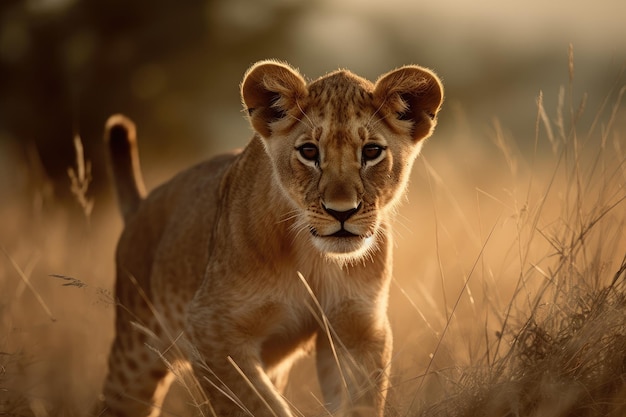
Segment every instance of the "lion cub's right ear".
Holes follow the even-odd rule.
[[[256,63],[245,74],[241,87],[241,93],[244,106],[249,115],[252,126],[262,137],[266,138],[270,137],[272,131],[271,124],[286,116],[291,110],[296,109],[298,100],[307,96],[306,80],[296,70],[286,64],[270,60]]]

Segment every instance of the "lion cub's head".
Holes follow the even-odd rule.
[[[410,170],[425,138],[431,135],[443,97],[442,84],[433,72],[417,66],[406,66],[381,76],[374,84],[347,71],[336,71],[308,84],[294,68],[272,61],[263,61],[252,66],[245,76],[242,86],[242,97],[253,127],[262,138],[273,165],[276,180],[296,208],[296,232],[306,230],[316,247],[329,256],[356,258],[362,256],[374,247],[384,216],[405,190]]]

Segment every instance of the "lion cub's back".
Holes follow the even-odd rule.
[[[131,274],[156,306],[173,306],[179,309],[192,297],[203,276],[207,258],[207,242],[216,217],[220,185],[225,173],[237,156],[238,152],[221,155],[185,170],[152,191],[140,205],[135,215],[129,219],[120,239],[117,250],[118,275],[116,289],[117,295],[121,300],[135,297],[137,290],[132,282],[119,276],[121,270]]]

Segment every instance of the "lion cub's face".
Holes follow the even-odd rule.
[[[293,68],[270,61],[257,64],[248,71],[242,85],[242,97],[254,128],[263,139],[272,162],[276,178],[297,211],[288,215],[296,219],[294,233],[307,233],[317,248],[327,255],[350,259],[363,256],[374,246],[384,217],[405,190],[410,169],[424,139],[432,133],[443,96],[441,83],[432,72],[416,66],[407,66],[384,75],[374,84],[347,71],[337,71],[308,84]]]

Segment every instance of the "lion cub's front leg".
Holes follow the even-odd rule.
[[[345,302],[337,316],[328,319],[333,329],[318,335],[316,349],[318,374],[326,406],[332,412],[342,417],[366,417],[383,416],[386,393],[388,386],[388,378],[392,347],[391,329],[384,314],[371,313],[367,308],[355,302]]]
[[[291,411],[266,372],[261,355],[261,328],[257,334],[251,334],[247,326],[241,325],[242,317],[218,307],[214,309],[208,308],[206,302],[192,303],[189,314],[188,329],[190,340],[196,353],[191,355],[191,359],[195,374],[208,398],[205,415],[215,415],[220,417],[249,416],[251,412],[256,417],[292,417]],[[251,314],[247,316],[251,323],[255,314]],[[261,321],[257,314],[255,322]]]

